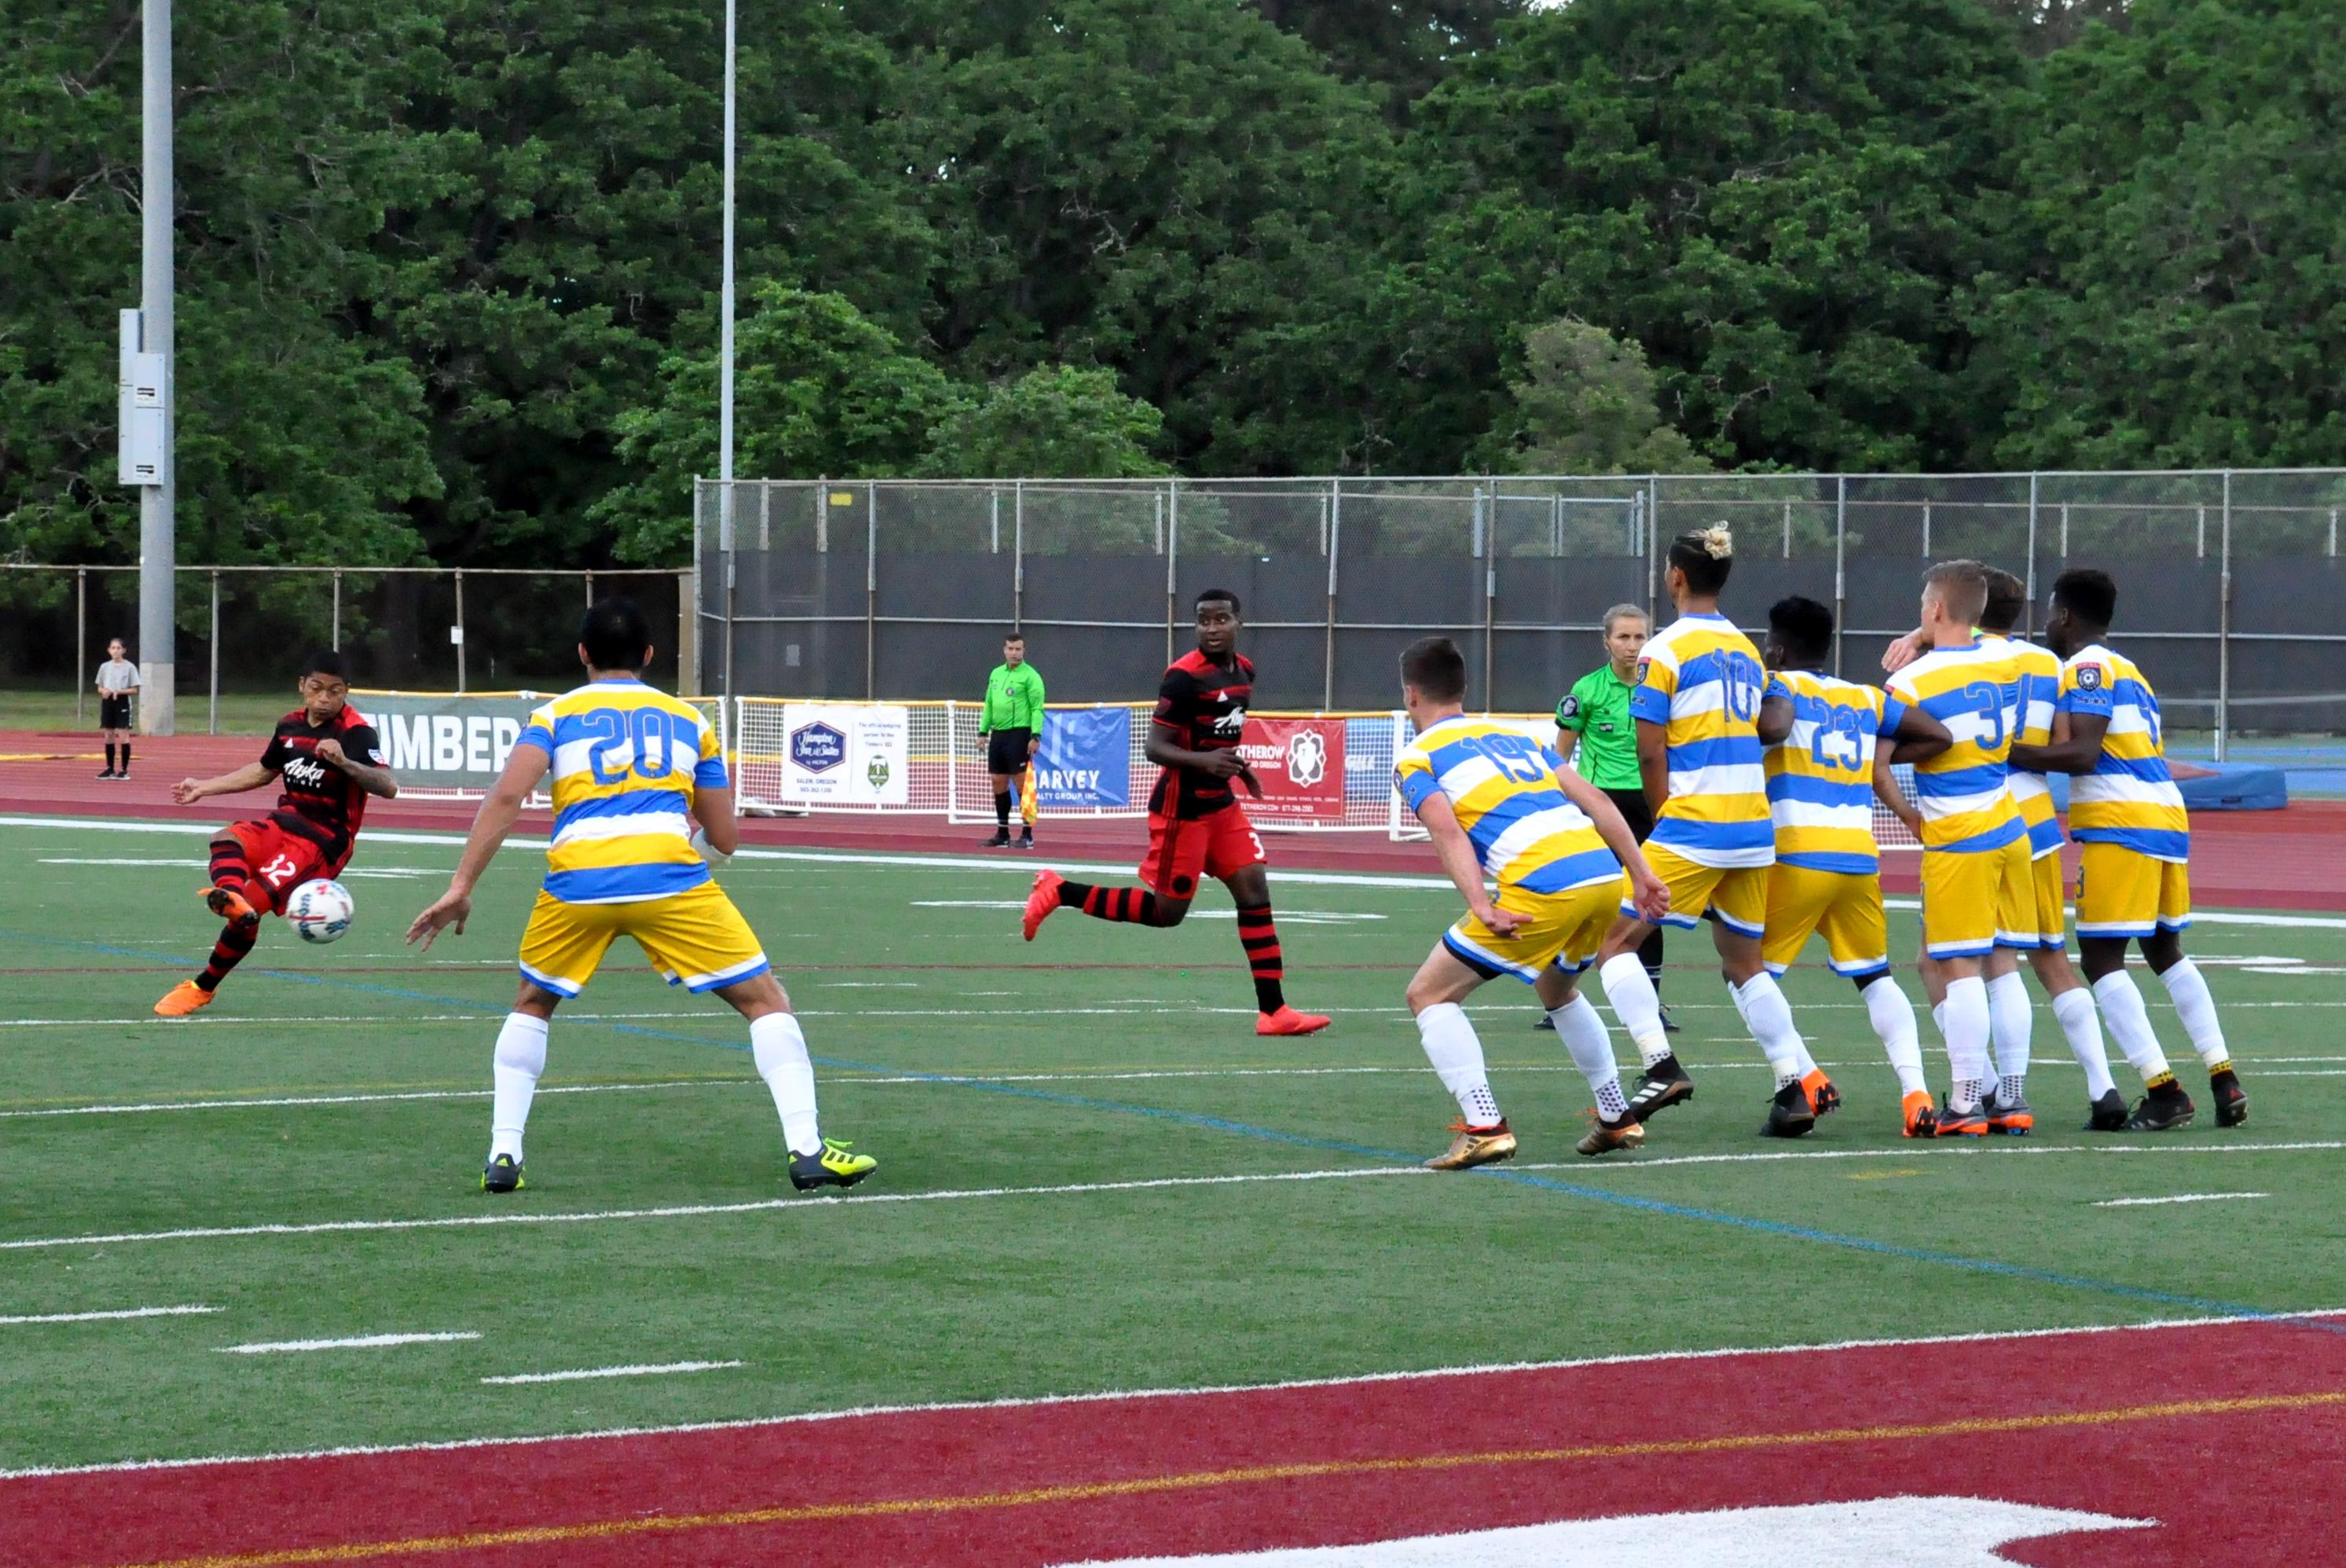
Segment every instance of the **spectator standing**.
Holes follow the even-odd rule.
[[[980,739],[985,748],[997,818],[997,831],[984,842],[988,848],[1010,846],[1009,818],[1015,790],[1027,771],[1039,743],[1046,697],[1044,682],[1035,667],[1026,663],[1024,636],[1014,631],[1003,641],[1004,662],[989,674],[980,721]],[[1032,816],[1024,816],[1018,848],[1034,848]]]
[[[132,748],[132,698],[139,689],[138,667],[128,660],[125,643],[117,636],[107,643],[107,660],[97,668],[95,684],[100,705],[99,721],[106,747],[106,769],[97,777],[101,779],[127,780],[129,777]]]

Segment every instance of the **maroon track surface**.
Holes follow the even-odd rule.
[[[168,785],[180,777],[222,773],[257,756],[261,741],[254,737],[187,737],[138,742],[131,783],[96,781],[103,755],[91,735],[0,730],[0,755],[52,759],[0,761],[0,813],[104,815],[216,822],[264,810],[271,799],[265,791],[178,808],[168,801]],[[2346,911],[2346,801],[2299,802],[2280,812],[2202,814],[2194,819],[2191,873],[2195,902],[2204,906]],[[760,846],[922,853],[973,851],[986,830],[923,815],[875,814],[750,820],[744,838]],[[1423,844],[1395,844],[1376,832],[1273,832],[1269,841],[1273,865],[1289,869],[1439,874],[1432,855]],[[1038,830],[1043,850],[1052,857],[1137,864],[1147,843],[1140,820],[1045,819]],[[366,818],[370,826],[462,831],[472,820],[471,802],[436,800],[373,802]],[[1915,891],[1915,857],[1893,854],[1885,858],[1885,884],[1893,894]],[[525,816],[524,827],[543,830],[543,816]]]
[[[1343,1543],[1574,1519],[1908,1496],[1992,1499],[2158,1521],[2157,1529],[2046,1537],[2007,1548],[2011,1560],[2052,1568],[2124,1564],[2206,1568],[2335,1561],[2328,1516],[2346,1449],[2346,1338],[2333,1324],[2261,1322],[2063,1334],[1956,1347],[1926,1344],[1660,1359],[1623,1365],[1454,1374],[1292,1389],[908,1412],[667,1433],[77,1474],[0,1482],[0,1560],[21,1568],[204,1561],[208,1564],[368,1560],[584,1565],[829,1562],[1016,1568],[1083,1560]],[[534,1529],[555,1539],[486,1541],[482,1535]],[[1994,1370],[1949,1381],[1950,1366]]]

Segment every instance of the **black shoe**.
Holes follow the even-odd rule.
[[[2228,1066],[2210,1074],[2210,1092],[2215,1103],[2216,1121],[2220,1127],[2236,1127],[2247,1125],[2249,1099],[2234,1071]]]
[[[1629,1101],[1629,1115],[1641,1123],[1660,1110],[1693,1098],[1694,1084],[1671,1054],[1659,1060],[1647,1069],[1641,1077],[1639,1088]]]
[[[95,777],[101,780],[112,779],[117,776],[113,769],[107,769]]]
[[[2089,1105],[2090,1120],[2080,1129],[2091,1132],[2113,1132],[2126,1130],[2128,1114],[2124,1099],[2114,1086]]]
[[[509,1155],[498,1155],[484,1166],[480,1186],[484,1192],[495,1194],[509,1193],[525,1186],[523,1166]]]
[[[1811,1109],[1806,1090],[1800,1082],[1794,1081],[1779,1089],[1773,1097],[1767,1119],[1760,1130],[1762,1135],[1783,1138],[1797,1138],[1809,1133],[1815,1125],[1816,1113]]]
[[[1674,1034],[1681,1032],[1681,1027],[1674,1022],[1668,1005],[1660,1005],[1658,1009],[1661,1025],[1665,1033]]]
[[[989,848],[1009,847],[1011,841],[1007,828],[1000,828],[981,845]]]
[[[1534,1026],[1535,1030],[1548,1030],[1552,1032],[1555,1027],[1552,1017],[1544,1012],[1535,1021]]]
[[[1030,850],[1035,848],[1035,841],[1032,830],[1022,833],[1015,847],[1021,850]]]
[[[2177,1084],[2170,1083],[2146,1095],[2126,1122],[2126,1130],[2136,1132],[2157,1132],[2182,1129],[2195,1119],[2196,1108],[2187,1094]]]

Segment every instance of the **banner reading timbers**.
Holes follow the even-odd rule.
[[[1260,801],[1250,798],[1240,785],[1238,795],[1250,816],[1336,826],[1345,820],[1345,723],[1342,719],[1265,718],[1248,716],[1239,749],[1263,789]]]
[[[383,743],[389,766],[405,788],[485,791],[495,782],[531,712],[557,694],[527,692],[478,695],[352,690],[350,704],[374,726]]]

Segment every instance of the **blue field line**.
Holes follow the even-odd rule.
[[[2217,1316],[2294,1324],[2331,1333],[2346,1333],[2346,1324],[2292,1317],[2239,1303],[2101,1280],[2090,1277],[1882,1241],[1852,1235],[1631,1195],[1525,1172],[1486,1166],[1466,1173],[1472,1176],[1547,1191],[1631,1211],[1732,1227],[1757,1234],[1806,1241],[1899,1260],[2013,1279]],[[816,1054],[811,1060],[825,1067],[964,1088],[1072,1108],[1131,1115],[1287,1145],[1407,1166],[1422,1162],[1406,1152],[1294,1133],[1227,1118],[953,1074],[930,1073]],[[423,1002],[491,1015],[506,1010],[495,1004],[301,972],[260,969],[256,974],[324,987]],[[83,940],[40,937],[8,931],[0,937],[28,943],[81,949],[160,962],[180,962],[178,957]],[[641,1037],[743,1051],[746,1045],[612,1021],[578,1019],[596,1027]]]

